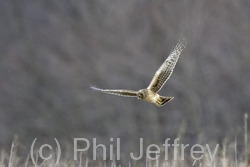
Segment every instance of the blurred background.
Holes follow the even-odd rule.
[[[250,105],[250,74],[250,1],[246,0],[239,1],[229,0],[192,1],[186,0],[160,0],[156,1],[144,0],[53,0],[44,0],[40,1],[28,0],[0,0],[0,23],[1,27],[0,36],[0,99],[0,144],[2,148],[8,147],[16,135],[23,148],[29,150],[31,142],[37,137],[41,142],[55,138],[60,142],[69,142],[73,147],[73,138],[78,137],[91,139],[96,138],[98,143],[109,144],[111,138],[120,138],[122,152],[133,150],[138,144],[140,136],[148,143],[163,143],[167,137],[173,139],[181,134],[184,143],[211,142],[220,142],[225,138],[233,139],[243,135],[243,119],[244,113],[249,113]],[[174,100],[160,108],[152,104],[140,101],[135,98],[124,98],[100,93],[91,90],[90,85],[105,88],[119,89],[120,88],[136,90],[147,87],[155,72],[166,58],[179,39],[187,39],[187,45],[181,56],[173,74],[170,79],[160,91],[160,95],[175,96]]]

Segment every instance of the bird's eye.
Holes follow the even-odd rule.
[[[142,99],[143,98],[143,94],[142,93],[138,93],[138,99]]]

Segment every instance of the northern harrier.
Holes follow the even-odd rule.
[[[174,98],[175,97],[170,97],[160,96],[160,95],[156,93],[160,90],[171,75],[178,60],[179,56],[185,47],[186,42],[187,41],[183,40],[178,43],[170,53],[168,57],[159,68],[156,72],[149,85],[146,89],[142,89],[138,91],[129,90],[117,89],[119,90],[106,89],[102,89],[95,87],[91,86],[92,89],[106,93],[120,96],[131,97],[137,97],[137,98],[148,102],[153,103],[159,107],[162,106]]]

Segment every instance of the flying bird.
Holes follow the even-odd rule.
[[[142,89],[138,91],[129,90],[121,89],[102,89],[92,86],[91,87],[93,90],[100,91],[104,93],[110,94],[127,97],[136,97],[140,100],[143,100],[148,102],[153,103],[159,107],[164,105],[168,102],[172,100],[174,97],[170,97],[162,96],[157,93],[163,86],[167,80],[168,80],[172,73],[181,53],[184,49],[186,44],[186,40],[182,40],[172,49],[168,57],[167,58],[159,68],[156,72],[149,85],[146,89]]]

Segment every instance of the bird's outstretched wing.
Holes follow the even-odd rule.
[[[155,92],[159,91],[165,83],[169,78],[171,75],[178,60],[179,56],[185,47],[187,41],[183,40],[179,42],[170,53],[170,54],[168,57],[156,72],[147,89],[149,89]]]
[[[91,87],[92,89],[98,91],[104,92],[104,93],[116,95],[120,96],[129,97],[137,97],[137,92],[135,91],[129,90],[117,89],[119,90],[106,89],[102,89],[92,86]]]

